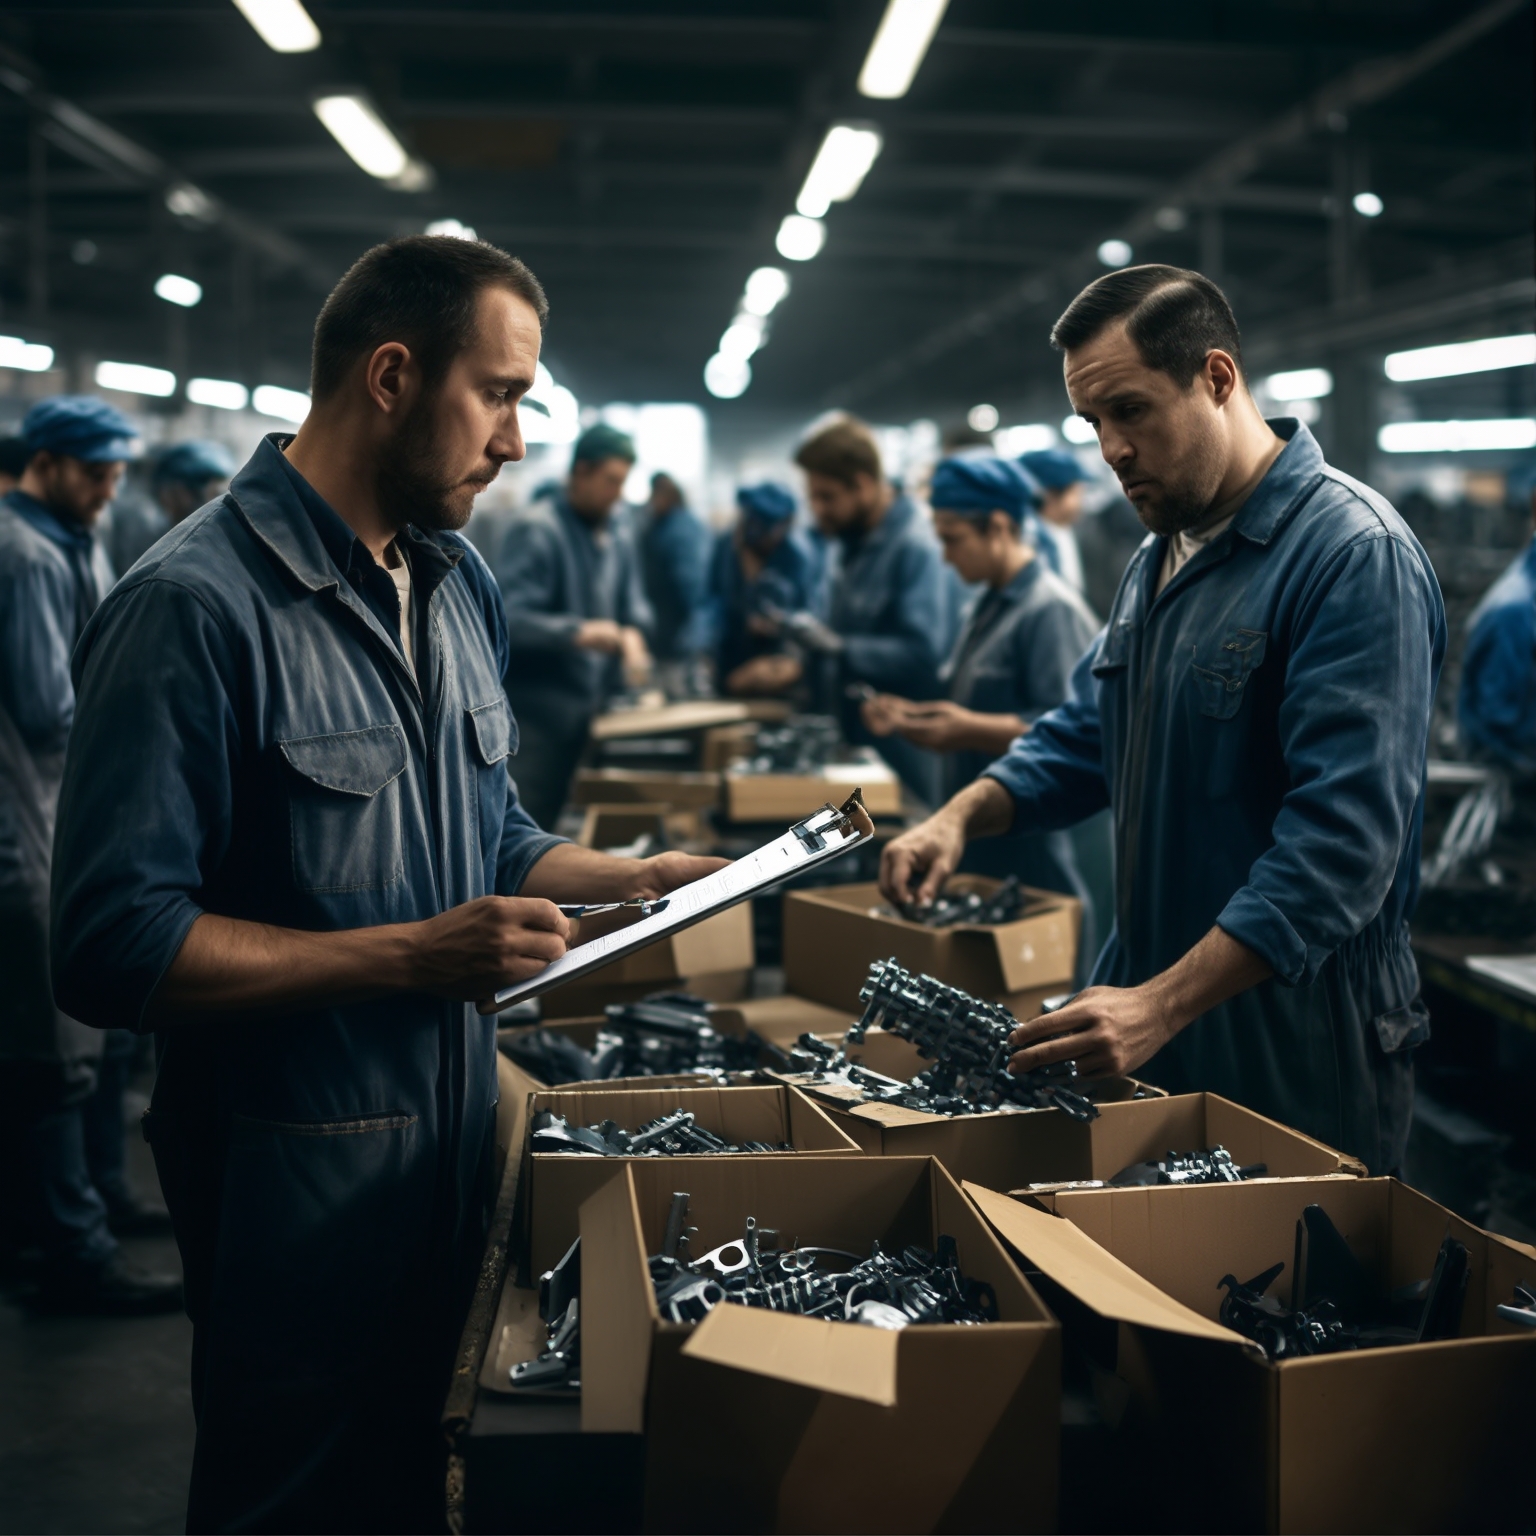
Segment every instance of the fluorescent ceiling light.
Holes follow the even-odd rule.
[[[808,172],[796,203],[798,213],[813,220],[823,218],[832,203],[846,201],[854,196],[881,149],[883,139],[876,129],[836,123],[828,131]]]
[[[749,358],[763,345],[765,337],[765,326],[760,318],[748,315],[738,315],[721,336],[717,349],[718,354],[727,358],[744,361]]]
[[[967,423],[973,430],[983,433],[992,432],[998,425],[1000,418],[999,412],[995,406],[984,403],[972,407],[967,416]]]
[[[279,53],[297,53],[311,51],[320,45],[322,34],[299,0],[233,0],[236,6],[268,46]]]
[[[217,217],[217,207],[211,198],[198,187],[190,183],[183,182],[174,184],[165,191],[164,198],[165,207],[174,215],[199,223],[213,223]]]
[[[324,96],[315,100],[313,108],[322,123],[359,167],[376,178],[387,181],[399,177],[406,172],[410,159],[402,145],[369,102],[358,94]]]
[[[1536,334],[1519,334],[1411,350],[1387,355],[1384,366],[1386,377],[1395,383],[1438,378],[1536,364]]]
[[[47,371],[52,365],[54,357],[53,348],[43,344],[25,342],[22,338],[0,335],[0,367],[32,372]]]
[[[739,397],[750,385],[752,374],[751,366],[746,359],[731,358],[717,353],[706,363],[703,374],[705,386],[712,395],[721,399],[733,399]]]
[[[175,392],[176,376],[172,371],[154,367],[114,361],[102,361],[97,366],[94,376],[97,386],[121,391],[158,397],[168,397]]]
[[[1260,389],[1276,401],[1292,401],[1323,398],[1332,393],[1334,381],[1330,370],[1318,367],[1277,373],[1269,376],[1261,382]]]
[[[430,236],[448,236],[473,241],[478,238],[476,230],[454,218],[433,220],[426,225],[425,233]]]
[[[748,314],[767,317],[789,292],[790,282],[788,274],[781,268],[767,266],[756,269],[749,277],[745,286],[741,307]]]
[[[167,272],[159,277],[154,286],[154,293],[162,299],[182,307],[194,307],[200,302],[203,292],[200,284],[187,277]]]
[[[1097,437],[1094,427],[1079,415],[1069,415],[1061,424],[1061,435],[1069,443],[1083,445],[1095,442]]]
[[[1376,218],[1384,212],[1384,203],[1381,197],[1372,191],[1363,191],[1353,195],[1352,204],[1356,212],[1367,218]]]
[[[825,241],[825,226],[819,220],[792,213],[783,219],[776,237],[776,248],[787,260],[806,261],[813,259],[821,250]]]
[[[866,97],[895,100],[907,92],[946,10],[947,0],[889,0],[858,77],[858,89]]]
[[[251,397],[251,404],[258,413],[294,423],[302,423],[308,415],[311,403],[308,393],[270,385],[261,385],[254,390]]]
[[[993,440],[996,453],[1004,457],[1017,457],[1025,453],[1054,447],[1058,440],[1057,430],[1047,424],[1037,423],[1017,425],[1000,429]]]
[[[1133,256],[1133,249],[1129,243],[1120,238],[1110,238],[1102,242],[1097,249],[1097,257],[1101,264],[1110,268],[1122,268],[1130,264]]]
[[[231,410],[243,409],[248,403],[249,393],[246,387],[239,382],[198,377],[189,380],[186,387],[187,398],[192,404]]]
[[[1378,447],[1386,453],[1451,452],[1529,449],[1536,446],[1536,418],[1509,418],[1471,421],[1410,422],[1393,423],[1383,426],[1378,433]]]

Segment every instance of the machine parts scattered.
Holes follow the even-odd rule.
[[[1268,1172],[1267,1163],[1239,1166],[1225,1148],[1218,1146],[1207,1151],[1169,1152],[1163,1160],[1132,1163],[1107,1181],[1109,1185],[1123,1187],[1200,1184],[1240,1181],[1264,1176]]]
[[[931,903],[922,906],[915,902],[903,902],[893,910],[904,920],[935,929],[960,925],[981,926],[997,926],[1015,921],[1025,914],[1029,898],[1017,876],[1008,876],[989,896],[983,896],[976,892],[944,891]]]
[[[760,1141],[728,1143],[697,1123],[694,1113],[680,1109],[646,1123],[634,1132],[627,1132],[610,1119],[593,1126],[575,1126],[561,1116],[545,1109],[536,1114],[531,1125],[531,1148],[534,1153],[577,1154],[615,1157],[787,1152],[796,1150],[788,1143],[772,1144]]]

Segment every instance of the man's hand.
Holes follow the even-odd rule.
[[[785,654],[756,657],[733,670],[726,679],[726,693],[737,696],[783,694],[799,682],[803,674],[803,667],[799,658]]]
[[[877,737],[887,737],[901,730],[909,712],[913,707],[911,702],[899,696],[883,693],[877,693],[863,702],[860,708],[861,718],[866,728]]]
[[[954,873],[964,853],[966,832],[964,820],[947,806],[922,823],[889,842],[882,851],[879,877],[882,894],[893,903],[902,904],[915,901],[920,905],[930,904],[938,895],[949,876]]]
[[[517,897],[483,896],[412,926],[414,989],[457,1000],[480,1002],[506,986],[531,978],[566,952],[571,936],[571,923],[551,901]]]
[[[640,630],[631,626],[624,626],[620,631],[620,647],[626,680],[630,686],[637,686],[649,680],[652,670],[652,659],[644,637]]]
[[[582,622],[574,632],[573,643],[579,648],[609,654],[618,654],[624,650],[624,635],[622,627],[611,619],[590,619]]]
[[[682,886],[703,878],[730,863],[729,859],[714,856],[694,855],[672,851],[638,861],[638,876],[633,894],[638,897],[657,900]]]
[[[979,722],[984,718],[952,701],[938,700],[909,704],[905,713],[894,728],[904,738],[915,745],[934,751],[954,751],[974,747]]]

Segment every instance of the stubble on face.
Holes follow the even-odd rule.
[[[466,480],[448,464],[436,427],[436,394],[423,394],[380,451],[377,462],[376,496],[381,510],[398,526],[412,524],[430,531],[459,531],[469,522],[475,498],[491,481],[476,477]]]

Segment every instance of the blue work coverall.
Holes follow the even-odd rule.
[[[539,825],[553,828],[584,747],[590,722],[624,686],[621,657],[576,646],[575,633],[587,619],[607,619],[651,633],[653,617],[643,591],[628,515],[618,508],[604,528],[588,524],[558,492],[552,499],[538,499],[509,523],[493,565],[503,601],[510,648],[505,685],[519,722],[522,739],[517,778],[521,800]]]
[[[1098,623],[1082,598],[1038,558],[1033,558],[1005,588],[985,589],[969,602],[953,652],[940,671],[948,699],[980,714],[1016,714],[1030,725],[1067,698],[1073,670],[1094,639]],[[1097,949],[1094,905],[1079,865],[1069,830],[1017,834],[976,840],[968,846],[962,870],[994,877],[1018,876],[1025,884],[1075,895],[1083,904],[1084,918],[1080,946],[1090,962]],[[946,800],[975,780],[995,759],[984,751],[966,750],[943,755],[943,792]]]
[[[643,589],[653,615],[652,652],[658,661],[681,660],[699,650],[701,614],[707,592],[710,534],[701,520],[690,508],[680,505],[661,515],[645,514],[640,518],[637,542]]]
[[[1442,599],[1429,560],[1401,518],[1381,496],[1327,466],[1308,429],[1288,418],[1270,423],[1288,444],[1231,525],[1155,593],[1166,542],[1148,537],[1127,567],[1104,631],[1074,673],[1072,695],[987,770],[1014,796],[1016,829],[1048,831],[1112,806],[1116,841],[1116,924],[1093,973],[1094,983],[1131,987],[1165,970],[1216,924],[1272,965],[1275,976],[1201,1015],[1145,1064],[1141,1075],[1175,1092],[1213,1090],[1359,1157],[1377,1174],[1400,1167],[1412,1108],[1411,1049],[1429,1036],[1407,926],[1418,888],[1428,722],[1446,642]]]
[[[1487,592],[1470,618],[1457,703],[1458,721],[1463,739],[1474,754],[1521,774],[1536,772],[1536,542],[1536,537]]]
[[[79,702],[59,812],[53,901],[54,977],[60,1004],[88,1023],[145,1028],[145,1006],[200,914],[323,932],[418,921],[488,893],[515,894],[532,864],[554,844],[519,807],[507,771],[518,733],[503,687],[501,606],[488,570],[462,537],[407,529],[397,541],[412,569],[415,671],[402,652],[390,578],[267,438],[224,496],[177,525],[111,594],[88,626],[74,659]],[[187,1524],[191,1530],[413,1530],[441,1517],[441,1455],[434,1428],[486,1228],[497,1095],[495,1023],[467,1004],[397,992],[369,1002],[306,1005],[274,1014],[192,1017],[158,1034],[160,1066],[147,1128],[183,1256],[194,1337],[193,1396],[198,1428]]]
[[[793,527],[772,551],[755,580],[748,582],[743,572],[735,529],[723,531],[716,536],[709,568],[709,591],[706,612],[706,644],[714,651],[718,675],[722,683],[736,669],[759,656],[779,653],[784,643],[777,637],[754,634],[747,624],[750,617],[765,607],[789,614],[808,611],[821,617],[821,565],[805,536]]]

